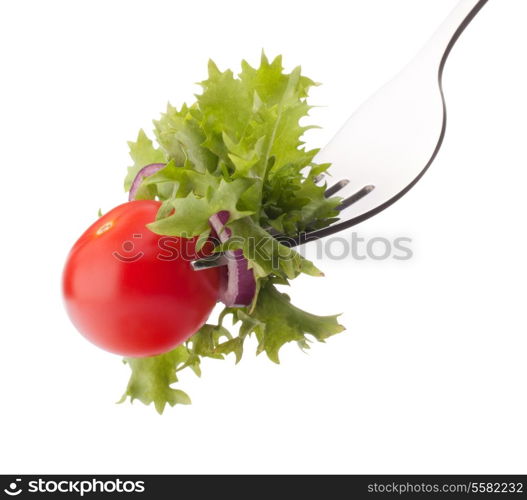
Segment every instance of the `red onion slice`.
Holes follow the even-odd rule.
[[[166,164],[162,163],[153,163],[146,166],[140,169],[133,181],[129,193],[129,201],[133,201],[140,186],[144,178],[150,176],[154,174],[166,166]]]
[[[220,301],[230,307],[240,307],[249,306],[253,301],[256,291],[256,282],[254,276],[253,270],[248,268],[248,261],[244,257],[241,249],[230,251],[226,251],[227,265],[222,268],[222,281],[220,289]],[[216,234],[220,242],[224,243],[231,237],[232,233],[230,229],[225,226],[229,219],[230,215],[229,211],[220,211],[209,218],[209,222],[213,230]]]

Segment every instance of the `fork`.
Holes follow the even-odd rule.
[[[318,163],[331,163],[332,174],[341,180],[327,189],[325,195],[329,197],[339,193],[345,196],[338,209],[346,215],[345,219],[324,228],[287,238],[279,234],[272,235],[288,246],[292,247],[336,233],[356,225],[379,213],[397,201],[409,191],[425,173],[434,160],[442,144],[446,128],[446,105],[442,85],[443,70],[451,50],[462,33],[488,0],[461,0],[419,53],[393,80],[382,87],[357,109],[326,147],[321,150],[313,160]],[[219,254],[209,258],[195,261],[191,264],[195,270],[218,266],[225,264],[225,257]]]

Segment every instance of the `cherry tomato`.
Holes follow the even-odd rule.
[[[63,278],[63,291],[67,311],[74,325],[88,340],[107,351],[126,356],[139,357],[155,355],[168,351],[186,340],[204,324],[217,301],[219,285],[218,269],[195,271],[191,269],[191,260],[197,257],[194,239],[165,237],[152,233],[145,225],[154,220],[160,203],[151,199],[124,203],[97,220],[76,242],[67,258]]]

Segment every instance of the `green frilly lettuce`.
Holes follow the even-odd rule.
[[[272,361],[278,363],[280,347],[294,341],[304,350],[312,340],[322,341],[344,329],[334,316],[318,316],[301,310],[291,304],[288,296],[277,289],[277,285],[285,285],[302,273],[316,276],[323,275],[313,264],[294,250],[279,243],[272,235],[278,233],[289,236],[326,226],[336,220],[339,197],[324,197],[325,187],[317,184],[315,179],[330,166],[313,163],[316,149],[307,150],[301,138],[311,126],[302,125],[301,121],[311,109],[306,100],[309,89],[316,83],[301,74],[300,66],[289,73],[284,72],[280,56],[270,62],[263,53],[260,64],[256,69],[243,60],[241,72],[236,76],[229,70],[223,72],[210,60],[208,67],[208,79],[200,83],[202,91],[191,106],[185,105],[178,109],[170,105],[154,124],[156,146],[141,129],[135,142],[129,144],[133,165],[129,167],[125,182],[126,191],[140,169],[149,163],[166,163],[166,167],[142,181],[136,199],[157,199],[163,202],[157,218],[148,227],[158,234],[187,237],[200,236],[204,242],[210,231],[208,217],[222,210],[229,210],[232,238],[218,250],[241,248],[255,274],[258,292],[251,306],[243,308],[225,308],[216,324],[206,324],[187,341],[170,352],[154,357],[124,359],[133,372],[122,400],[137,399],[146,404],[153,404],[161,414],[166,405],[189,404],[191,399],[182,391],[172,387],[182,369],[191,368],[197,375],[201,375],[200,362],[203,357],[221,359],[232,352],[237,362],[242,358],[245,338],[254,334],[258,343],[257,353],[265,352]],[[232,316],[236,330],[235,335],[223,326],[225,316]],[[256,245],[259,251],[251,251],[250,245]]]

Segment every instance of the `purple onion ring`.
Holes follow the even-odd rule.
[[[153,163],[146,166],[140,169],[133,181],[129,193],[129,201],[135,200],[135,197],[143,179],[150,176],[154,174],[166,166],[166,163]]]
[[[225,251],[225,256],[228,264],[221,269],[222,275],[220,290],[220,301],[230,307],[242,307],[249,306],[253,301],[256,291],[256,283],[253,270],[248,268],[248,262],[245,258],[241,249]],[[209,218],[209,222],[213,230],[216,234],[220,242],[224,243],[232,236],[232,231],[225,226],[230,217],[229,211],[220,211]]]

